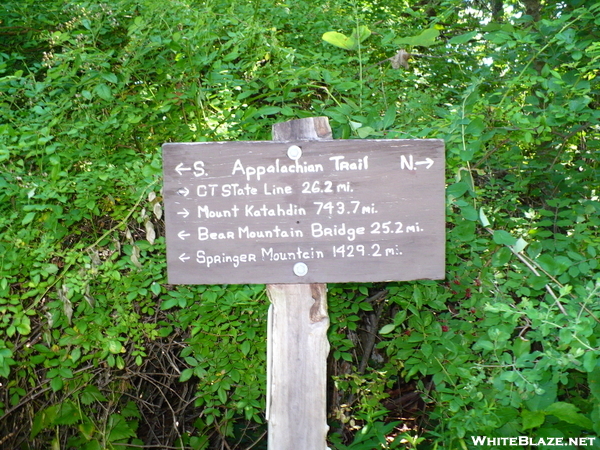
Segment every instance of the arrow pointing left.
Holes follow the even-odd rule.
[[[183,230],[178,233],[178,237],[183,240],[185,240],[185,237],[191,236],[191,234],[189,233],[187,233]]]
[[[179,258],[182,262],[184,262],[192,258],[188,256],[186,256],[186,253],[184,253],[180,255]]]
[[[175,169],[179,175],[182,175],[184,171],[190,171],[193,169],[190,167],[184,167],[183,163],[179,163]]]

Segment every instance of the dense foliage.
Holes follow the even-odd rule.
[[[590,0],[459,1],[311,0],[150,0],[66,1],[6,0],[0,8],[0,447],[13,449],[222,448],[266,448],[264,416],[266,301],[263,286],[174,286],[166,284],[161,195],[161,143],[170,141],[269,140],[271,123],[302,117],[328,115],[336,138],[443,138],[447,148],[447,277],[446,281],[329,286],[331,361],[330,447],[338,449],[410,448],[474,448],[470,436],[594,436],[600,434],[600,267],[599,134],[600,4]]]

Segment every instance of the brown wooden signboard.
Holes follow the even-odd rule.
[[[169,282],[173,284],[310,283],[396,281],[444,278],[445,251],[444,146],[442,140],[333,140],[328,141],[270,142],[174,143],[163,144],[165,217]]]

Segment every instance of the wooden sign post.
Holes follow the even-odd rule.
[[[268,330],[268,380],[267,417],[269,421],[269,448],[273,450],[326,450],[326,360],[329,349],[326,334],[329,323],[325,283],[395,281],[444,278],[445,252],[445,171],[443,141],[434,139],[412,140],[332,140],[327,118],[317,117],[276,124],[273,128],[273,142],[228,142],[172,143],[163,145],[164,188],[168,279],[171,284],[266,284],[271,303]]]
[[[326,413],[327,359],[329,348],[327,333],[329,322],[327,307],[326,284],[268,284],[267,291],[271,304],[269,311],[267,363],[267,397],[268,449],[295,450],[306,449],[325,450],[328,429]],[[276,124],[273,127],[273,140],[278,141],[317,140],[333,138],[327,118],[317,117]]]

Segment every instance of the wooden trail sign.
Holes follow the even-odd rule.
[[[269,310],[267,370],[267,417],[269,421],[268,448],[275,450],[325,450],[328,426],[326,420],[326,361],[329,350],[326,282],[370,282],[444,278],[445,244],[444,146],[441,140],[332,140],[328,120],[322,116],[275,124],[272,142],[177,143],[163,144],[165,210],[168,278],[171,284],[265,283],[272,304]]]
[[[444,148],[442,140],[352,140],[302,141],[296,138],[287,142],[172,143],[163,145],[165,214],[169,282],[174,284],[364,282],[444,278],[445,232],[444,197]]]

